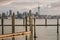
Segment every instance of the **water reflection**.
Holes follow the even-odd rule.
[[[60,37],[59,37],[60,36],[59,33],[57,33],[57,26],[48,26],[46,27],[46,26],[36,26],[36,35],[37,35],[37,37],[36,40],[59,40]],[[24,26],[15,26],[15,32],[22,32],[22,31],[25,31],[25,27]],[[4,33],[11,33],[12,30],[11,30],[11,27],[10,26],[9,27],[7,26],[6,27],[4,26],[4,30],[6,31]],[[41,19],[40,20],[38,19],[38,20],[36,20],[36,24],[44,24],[44,19],[42,20]],[[25,40],[25,36],[15,37],[15,40]],[[19,20],[16,20],[15,24],[23,24],[23,20],[21,20],[19,19]],[[56,24],[56,20],[54,21],[54,20],[48,20],[48,24],[51,24],[52,23],[52,24]],[[11,38],[8,38],[4,40],[13,40]],[[4,24],[11,24],[11,23],[7,23],[5,19],[5,21]],[[2,30],[1,30],[2,29],[0,25],[0,35]],[[28,30],[29,30],[29,27],[28,27]],[[60,30],[59,30],[60,33]],[[29,37],[28,38],[29,39]],[[9,22],[9,21],[8,21]],[[10,21],[11,22],[11,21]],[[19,22],[18,21],[19,21]],[[51,22],[50,21],[51,21]],[[53,22],[53,23],[52,22]],[[60,28],[59,28],[60,29]]]

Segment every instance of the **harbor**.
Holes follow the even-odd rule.
[[[0,0],[0,40],[60,40],[60,0]]]
[[[9,22],[7,22],[8,25],[6,25],[5,20],[8,20],[8,19],[4,19],[3,15],[2,14],[1,25],[0,25],[2,27],[1,33],[3,33],[1,34],[0,39],[4,40],[5,39],[9,38],[9,37],[12,38],[12,40],[15,40],[15,37],[22,35],[22,36],[25,35],[25,39],[24,40],[37,40],[37,38],[43,37],[42,36],[39,37],[37,36],[37,32],[39,33],[39,35],[42,35],[40,34],[41,32],[44,32],[44,31],[49,31],[47,30],[48,27],[52,27],[52,30],[55,27],[56,31],[55,32],[56,32],[56,40],[59,40],[59,26],[60,26],[59,21],[60,19],[59,18],[49,19],[48,18],[44,18],[44,19],[37,19],[35,17],[31,15],[31,11],[28,12],[30,13],[29,17],[28,16],[25,16],[25,18],[21,20],[20,18],[19,21],[17,22],[17,24],[15,24],[16,21],[15,20],[16,20],[14,16],[14,13],[13,13],[13,16],[11,17],[11,22],[10,22],[11,24],[8,24]],[[12,29],[10,29],[12,33],[5,33],[5,32],[8,32],[6,31],[4,32],[4,30],[7,30],[5,29],[5,26],[9,28],[8,26],[11,26]],[[15,30],[18,30],[18,29],[16,29],[16,26],[18,26],[18,28],[20,27],[23,27],[25,28],[24,31],[21,31],[21,32],[16,32]],[[44,27],[47,28],[45,30],[43,29],[44,31],[41,31],[40,33],[38,32],[38,30],[37,29],[39,29],[39,32],[41,28],[40,27]],[[50,20],[50,21],[53,20],[51,23],[55,21],[55,23],[52,24],[49,24],[49,21],[48,20]],[[36,21],[38,21],[39,20],[39,22],[41,22],[41,23],[36,24]],[[22,21],[22,24],[19,22],[20,20]],[[18,23],[20,23],[20,24],[18,25]],[[44,35],[47,36],[47,34]],[[42,22],[41,20],[43,20]],[[27,35],[29,35],[28,37]],[[36,28],[38,28],[36,29]],[[45,39],[47,39],[45,38]],[[10,19],[9,19],[10,20]],[[17,19],[18,20],[18,19]],[[12,23],[11,22],[12,22]],[[42,24],[43,23],[43,24]],[[40,28],[40,29],[39,28]],[[23,29],[22,29],[23,30]],[[52,37],[52,36],[51,36]],[[23,39],[22,40],[23,40]]]

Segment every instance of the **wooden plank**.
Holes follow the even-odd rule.
[[[8,34],[0,35],[0,39],[5,39],[9,37],[17,37],[15,36],[25,35],[30,35],[31,33],[31,31],[27,32],[22,32],[16,33]],[[14,35],[14,36],[13,36],[13,35]]]
[[[53,26],[57,26],[57,24],[48,24],[47,26]],[[45,24],[40,25],[38,24],[34,25],[37,26],[46,26]],[[16,26],[27,26],[25,25],[13,25]],[[3,25],[6,26],[13,26],[11,25]],[[26,25],[29,26],[31,25]],[[2,26],[1,24],[0,26]],[[34,26],[33,24],[32,26]],[[59,24],[59,26],[60,26],[60,25]]]

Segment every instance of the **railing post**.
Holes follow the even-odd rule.
[[[31,31],[30,40],[33,40],[33,30],[32,21],[33,23],[32,19],[31,10],[29,11],[29,15],[30,13],[29,18],[30,30]]]
[[[36,40],[36,25],[35,27],[36,18],[34,18],[34,40]]]
[[[15,25],[15,18],[14,17],[15,16],[13,12],[13,16],[12,16],[12,33],[15,33],[15,26],[14,26]],[[15,40],[15,38],[13,37],[12,40]],[[14,35],[13,35],[14,36]]]
[[[3,15],[2,13],[2,18],[1,22],[2,28],[2,36],[4,33],[4,20]],[[2,40],[4,40],[3,38]]]
[[[57,40],[59,40],[59,19],[57,19]]]

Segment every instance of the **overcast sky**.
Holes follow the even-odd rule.
[[[47,6],[47,4],[56,3],[60,2],[58,1],[60,0],[0,0],[0,11],[6,10],[6,9],[10,8],[19,10],[22,9],[26,8],[30,9],[34,8],[38,6],[38,1],[41,7]],[[51,6],[50,4],[49,6]]]
[[[5,6],[14,6],[12,7],[24,6],[30,8],[35,7],[39,1],[40,5],[44,5],[56,2],[60,1],[58,0],[0,0],[0,7]]]

